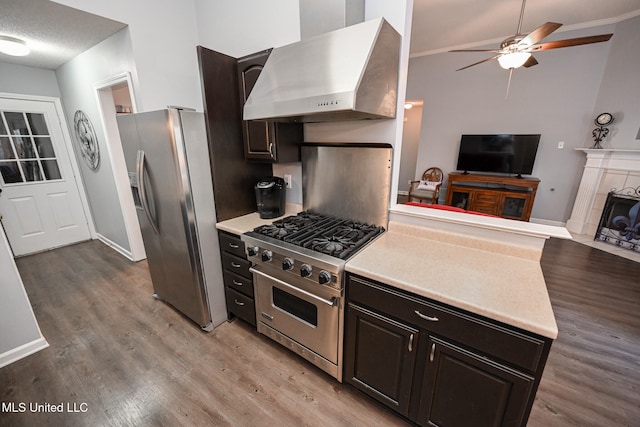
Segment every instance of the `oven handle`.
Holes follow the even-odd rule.
[[[287,283],[283,281],[273,277],[251,267],[249,271],[255,274],[262,276],[267,279],[274,281],[283,286],[301,293],[306,296],[310,298],[314,299],[327,305],[331,307],[335,306],[337,303],[337,298],[333,297],[329,300],[324,299],[302,289],[292,286]]]

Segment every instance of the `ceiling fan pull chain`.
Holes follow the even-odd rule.
[[[509,74],[507,87],[505,97],[505,99],[507,99],[509,94],[510,86],[512,75],[514,69],[512,68],[509,69]]]

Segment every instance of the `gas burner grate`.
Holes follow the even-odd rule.
[[[298,229],[297,225],[282,223],[278,223],[274,222],[273,224],[265,225],[259,227],[254,230],[259,233],[266,236],[278,239],[282,239],[286,236],[297,231]]]
[[[255,228],[254,232],[315,251],[333,256],[338,258],[345,259],[371,240],[384,231],[383,227],[328,216],[310,211],[306,211],[294,216],[288,217],[275,221],[271,224]]]

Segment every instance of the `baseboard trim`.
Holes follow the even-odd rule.
[[[96,233],[97,239],[106,245],[117,251],[119,253],[124,256],[130,260],[135,262],[136,261],[133,256],[132,253],[101,234],[100,233]]]
[[[0,368],[1,368],[28,356],[46,348],[49,346],[48,342],[43,337],[42,337],[18,347],[1,354],[0,355]]]

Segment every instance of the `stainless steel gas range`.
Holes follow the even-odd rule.
[[[342,377],[342,337],[344,310],[344,300],[343,277],[346,260],[384,231],[383,227],[346,220],[307,211],[258,228],[241,236],[246,245],[248,258],[254,264],[251,270],[254,276],[257,327],[258,331],[281,343],[341,381]]]
[[[387,145],[313,144],[302,147],[304,206],[307,210],[295,216],[286,217],[242,235],[248,258],[252,262],[257,328],[259,332],[275,340],[327,372],[342,382],[342,348],[344,321],[344,271],[347,260],[384,232],[387,220],[391,158],[391,148]]]

